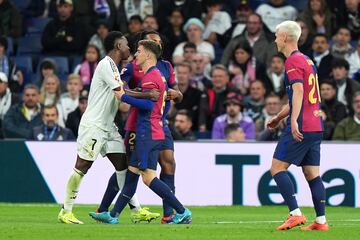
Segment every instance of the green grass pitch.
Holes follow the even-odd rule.
[[[113,240],[124,239],[130,240],[189,239],[214,239],[218,240],[239,239],[283,240],[288,239],[294,240],[321,239],[331,240],[354,239],[360,239],[360,209],[340,207],[327,207],[327,216],[330,227],[330,232],[302,232],[297,228],[286,231],[278,231],[274,230],[286,216],[287,210],[286,206],[248,207],[240,207],[236,206],[230,207],[217,206],[209,207],[190,207],[193,213],[193,225],[161,225],[159,220],[150,223],[142,223],[134,224],[130,221],[128,208],[120,218],[120,225],[108,225],[94,222],[87,214],[96,208],[92,205],[75,205],[74,212],[79,219],[86,223],[82,225],[69,225],[58,223],[56,218],[61,206],[53,204],[46,205],[42,204],[0,204],[0,239],[52,239],[76,240],[109,239]],[[310,223],[315,216],[312,208],[302,208]],[[151,210],[161,212],[161,207],[151,207]]]

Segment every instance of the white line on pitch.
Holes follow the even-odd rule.
[[[215,224],[250,224],[267,223],[280,223],[284,221],[278,221],[270,220],[268,221],[228,221],[212,222]],[[342,220],[331,220],[328,222],[360,222],[360,219],[344,219]]]

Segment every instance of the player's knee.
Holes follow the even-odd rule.
[[[154,176],[151,174],[143,174],[142,177],[143,183],[148,186],[150,185],[152,181],[156,176]]]
[[[93,162],[91,161],[84,160],[79,157],[78,156],[75,166],[75,168],[80,171],[84,174],[88,173],[87,172],[91,167]]]
[[[319,176],[319,173],[315,171],[304,168],[303,167],[303,172],[304,176],[307,181],[311,181],[312,180],[318,176]]]

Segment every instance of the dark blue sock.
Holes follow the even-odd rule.
[[[171,190],[175,195],[174,177],[174,175],[164,174],[166,173],[161,173],[160,176],[160,180],[164,182]],[[164,217],[167,217],[173,215],[173,209],[169,204],[167,201],[163,200],[163,207]]]
[[[278,186],[280,190],[280,192],[285,201],[285,202],[288,206],[290,212],[291,211],[299,207],[298,206],[295,196],[294,197],[295,192],[293,183],[290,178],[287,172],[288,171],[282,171],[273,176],[273,177]]]
[[[171,207],[175,209],[177,213],[184,213],[185,210],[183,206],[175,196],[172,192],[170,188],[163,182],[157,178],[154,178],[151,183],[150,182],[149,188],[159,196],[171,206]]]
[[[314,206],[316,212],[316,216],[324,216],[325,214],[325,189],[321,178],[319,176],[315,178],[308,182],[312,194],[312,198]]]
[[[105,192],[98,210],[100,212],[108,211],[108,209],[114,199],[119,191],[119,187],[118,186],[116,173],[114,173],[110,178]]]
[[[126,174],[125,183],[125,184],[120,194],[117,199],[113,209],[112,209],[110,214],[113,218],[119,215],[128,203],[133,196],[135,194],[138,182],[139,176],[139,175],[132,172],[128,170]]]

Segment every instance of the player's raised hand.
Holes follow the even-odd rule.
[[[298,124],[296,120],[292,120],[291,123],[291,130],[293,137],[297,142],[301,142],[303,139],[303,134],[299,132]]]
[[[154,88],[149,91],[150,100],[155,101],[157,101],[159,99],[160,95],[160,92],[156,89]]]
[[[267,128],[271,130],[276,128],[278,125],[280,121],[278,117],[276,116],[272,118],[272,120],[271,118],[267,124]]]

